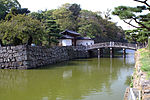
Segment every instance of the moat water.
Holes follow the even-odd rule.
[[[99,58],[81,59],[70,61],[48,66],[41,69],[23,70],[0,70],[0,100],[123,100],[123,98],[126,87],[128,87],[127,81],[129,76],[133,73],[134,65],[134,53],[133,51],[129,51],[128,56],[127,54],[126,58],[121,57],[111,58]]]

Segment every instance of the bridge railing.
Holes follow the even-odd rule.
[[[123,46],[128,47],[132,47],[136,48],[138,46],[135,44],[127,43],[115,42],[114,41],[114,45],[117,46]]]
[[[95,48],[109,47],[118,47],[122,48],[120,47],[130,48],[137,49],[138,48],[137,44],[126,43],[116,42],[105,42],[103,43],[95,43],[97,44],[87,46],[87,49],[95,49],[93,48],[97,49]]]

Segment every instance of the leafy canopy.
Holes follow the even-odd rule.
[[[149,9],[150,11],[150,6],[148,2],[148,0],[135,0],[133,1],[141,3],[144,5],[142,6],[131,7],[125,6],[120,6],[116,7],[114,11],[113,12],[114,15],[116,15],[122,20],[129,25],[135,28],[136,29],[131,30],[127,30],[126,33],[126,38],[130,41],[132,41],[142,43],[147,42],[148,36],[150,36],[150,16]]]
[[[0,35],[1,35],[0,39],[2,39],[5,44],[13,44],[13,45],[15,44],[15,40],[16,38],[20,40],[20,43],[18,44],[26,43],[30,35],[31,36],[33,37],[33,43],[38,44],[40,44],[42,42],[42,38],[44,34],[44,28],[41,22],[37,20],[31,18],[31,17],[24,15],[20,15],[20,14],[16,16],[13,16],[10,20],[6,21],[1,21],[0,26]]]
[[[12,7],[21,8],[21,7],[20,3],[16,0],[0,0],[0,20],[5,18],[5,17],[9,12]]]

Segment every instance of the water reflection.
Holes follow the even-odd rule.
[[[66,62],[54,65],[51,65],[42,69],[30,70],[0,70],[0,100],[111,100],[121,100],[123,96],[123,94],[125,90],[126,84],[124,84],[128,75],[132,73],[133,68],[134,64],[134,57],[133,55],[128,55],[127,58],[101,58],[97,59],[97,58],[88,59],[76,60],[68,62]],[[128,56],[132,57],[128,59]]]
[[[64,71],[63,74],[63,79],[67,79],[72,77],[72,70],[68,70],[70,71]]]

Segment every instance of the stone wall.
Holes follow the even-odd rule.
[[[35,47],[30,46],[20,45],[21,46],[16,46],[0,47],[0,68],[3,69],[25,69],[36,68],[42,66],[43,66],[60,62],[77,58],[83,58],[88,57],[88,53],[83,46],[73,47],[72,46],[64,47],[57,46],[49,48],[41,46],[33,46]]]
[[[136,51],[135,56],[136,63],[135,64],[135,70],[133,76],[133,92],[136,98],[140,98],[141,99],[140,100],[146,100],[150,100],[150,79],[148,79],[147,74],[147,73],[142,71],[141,68],[141,64],[139,60],[140,58],[140,52],[138,51]],[[128,98],[130,97],[129,94],[130,96],[129,92],[130,92],[128,88],[126,91],[124,100],[129,100]],[[138,100],[140,99],[136,99],[137,100]]]
[[[135,67],[135,71],[133,75],[133,88],[135,88],[141,91],[141,94],[142,100],[150,100],[150,79],[148,79],[147,74],[147,73],[142,71],[141,68],[141,64],[139,60],[140,58],[140,53],[138,50],[135,54],[135,61],[136,59]]]
[[[140,56],[140,52],[138,51],[136,51],[135,54],[135,69],[133,74],[133,78],[132,83],[133,81],[133,88],[132,86],[133,93],[136,99],[137,100],[139,100],[138,98],[140,98],[140,100],[145,100],[150,100],[150,80],[147,76],[147,73],[142,71],[141,68]],[[132,87],[127,88],[124,96],[124,100],[129,100],[131,93],[130,89]]]
[[[27,56],[27,50],[26,46],[21,45],[19,46],[14,46],[0,47],[0,69],[20,69],[25,68],[23,69],[27,68],[26,63],[27,59],[28,61]]]

